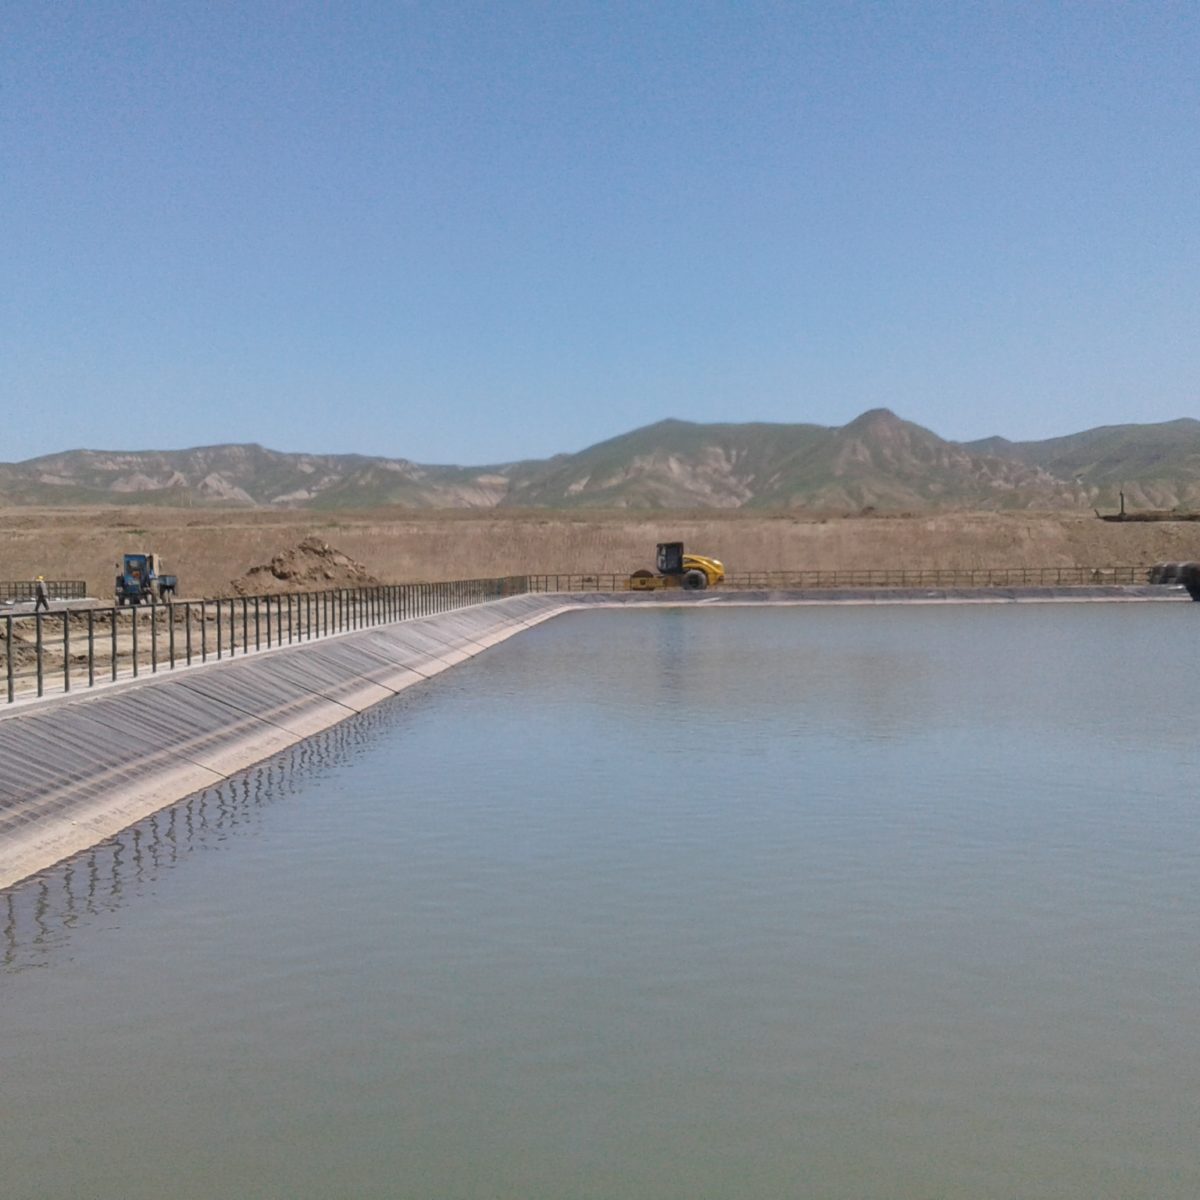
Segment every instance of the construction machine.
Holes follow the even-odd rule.
[[[162,557],[154,553],[135,553],[124,555],[122,563],[118,564],[115,582],[115,598],[118,606],[139,606],[142,602],[157,603],[160,599],[165,600],[174,595],[178,584],[177,576],[164,573]]]
[[[724,565],[718,560],[710,557],[685,553],[683,542],[658,543],[656,562],[657,574],[647,570],[634,571],[627,585],[632,590],[650,590],[678,587],[688,590],[701,590],[720,583],[725,579]]]

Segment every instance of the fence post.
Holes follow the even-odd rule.
[[[151,609],[151,656],[152,674],[157,672],[158,667],[157,658],[157,604],[152,602]]]
[[[95,682],[94,669],[95,664],[94,659],[94,609],[88,609],[88,684],[89,688],[94,686]]]
[[[13,648],[14,628],[13,617],[6,614],[6,676],[7,702],[11,704],[14,700],[14,652]]]
[[[202,599],[200,612],[201,618],[201,661],[205,662],[207,658],[207,601]]]
[[[138,622],[139,606],[134,606],[131,611],[132,621],[132,655],[133,661],[132,665],[133,677],[138,677],[138,637],[139,629]]]
[[[191,602],[187,601],[185,605],[185,631],[186,653],[186,662],[189,667],[192,663],[193,651],[192,638]]]
[[[62,614],[63,620],[63,674],[64,692],[70,692],[70,641],[69,610],[64,609]]]
[[[176,642],[175,633],[176,623],[174,598],[168,602],[168,652],[170,669],[175,670],[176,652]]]
[[[111,673],[111,680],[115,682],[118,674],[118,609],[115,605],[110,611],[111,618],[110,625],[111,653],[110,669]]]
[[[43,662],[43,628],[42,615],[40,611],[35,614],[36,624],[35,636],[36,644],[36,672],[37,694],[40,698],[44,693]]]

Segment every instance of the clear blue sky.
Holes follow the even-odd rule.
[[[0,396],[5,409],[0,462],[76,447],[146,449],[253,440],[282,450],[352,451],[475,464],[570,451],[658,419],[846,422],[868,407],[887,406],[949,438],[1039,438],[1104,424],[1200,415],[1200,11],[1196,3],[511,3],[1,2],[0,45]]]

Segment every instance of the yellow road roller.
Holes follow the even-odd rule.
[[[725,579],[724,565],[718,560],[710,557],[685,553],[683,542],[658,543],[656,560],[657,574],[648,570],[637,570],[631,576],[628,582],[629,590],[651,590],[678,587],[688,590],[701,590],[720,583]]]

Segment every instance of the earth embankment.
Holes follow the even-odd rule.
[[[213,510],[128,508],[0,509],[0,535],[5,551],[0,577],[85,579],[95,595],[109,595],[116,561],[127,551],[154,550],[180,578],[180,595],[199,596],[226,592],[234,581],[312,537],[335,548],[383,583],[550,572],[624,572],[651,565],[657,540],[683,540],[690,549],[722,558],[730,572],[771,571],[1141,565],[1156,562],[1200,559],[1200,524],[1181,522],[1115,524],[1076,514],[1002,513],[940,513],[935,515],[682,513],[428,512],[390,510],[325,513],[253,509]]]

